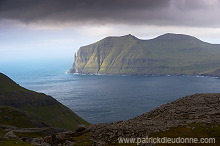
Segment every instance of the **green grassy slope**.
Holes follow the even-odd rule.
[[[28,90],[20,86],[13,81],[2,73],[0,73],[0,106],[8,106],[20,109],[20,110],[24,110],[23,113],[26,112],[30,112],[34,114],[39,116],[40,119],[49,126],[63,128],[73,130],[80,124],[88,125],[89,123],[84,120],[77,115],[69,109],[63,105],[53,98],[42,93],[38,93],[33,91]],[[27,123],[27,127],[31,126]],[[22,114],[18,112],[17,112],[17,114]]]
[[[43,121],[44,120],[37,115],[29,112],[27,112],[17,108],[6,106],[0,106],[0,125],[4,125],[13,126],[21,128],[30,127],[28,128],[41,127],[47,127],[50,125],[48,125]]]
[[[208,143],[209,142],[211,144],[196,144],[199,145],[209,145],[218,146],[220,142],[220,124],[208,123],[192,123],[194,124],[189,124],[185,126],[181,126],[169,129],[169,130],[162,132],[153,133],[148,136],[151,137],[157,137],[164,138],[162,137],[177,138],[179,137],[184,138],[197,138],[199,143],[201,138],[215,138],[215,140],[210,139],[209,141],[207,140],[206,142]],[[174,145],[172,146],[178,145],[178,144],[174,143],[176,144],[155,144],[158,145]],[[180,145],[189,145],[189,143],[185,144],[179,144]],[[193,145],[197,145],[195,144],[190,144]]]
[[[6,76],[4,74],[0,73],[0,92],[4,92],[19,91],[25,91],[26,89],[22,87],[17,84],[12,80]]]
[[[175,75],[184,74],[189,74],[191,75],[196,74],[215,75],[219,76],[220,74],[218,71],[220,68],[220,45],[217,45],[206,43],[194,37],[180,34],[165,34],[154,39],[148,40],[141,40],[131,35],[128,35],[120,37],[108,37],[93,44],[86,46],[82,47],[78,50],[76,58],[74,64],[72,68],[69,72],[73,73],[92,74],[160,74],[171,74]]]

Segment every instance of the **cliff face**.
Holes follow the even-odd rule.
[[[93,44],[86,46],[80,48],[75,56],[75,60],[72,67],[69,71],[69,73],[90,74],[106,74],[121,75],[125,74],[132,75],[140,75],[144,74],[151,75],[160,75],[171,74],[175,75],[184,74],[192,74],[219,75],[218,71],[220,68],[220,45],[216,45],[203,42],[198,39],[194,37],[185,35],[177,34],[165,34],[154,39],[148,40],[141,40],[131,35],[128,35],[120,37],[108,37]]]

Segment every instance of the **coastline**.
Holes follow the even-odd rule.
[[[65,74],[69,74],[80,75],[89,75],[104,76],[188,76],[203,77],[209,77],[216,78],[220,78],[220,76],[209,75],[205,74],[90,74],[76,73],[72,73],[68,72],[69,70],[65,72]]]

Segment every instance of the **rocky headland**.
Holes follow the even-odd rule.
[[[86,46],[80,47],[75,56],[74,62],[72,67],[67,73],[88,74],[118,75],[197,75],[216,76],[220,76],[220,66],[219,68],[220,60],[220,44],[212,44],[204,42],[192,36],[181,34],[174,34],[168,33],[149,40],[142,40],[132,35],[127,35],[119,37],[107,37],[95,43]]]

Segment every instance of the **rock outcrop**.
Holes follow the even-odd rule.
[[[152,133],[166,131],[174,127],[182,126],[193,123],[209,123],[220,124],[220,94],[216,94],[197,94],[181,98],[175,101],[161,106],[151,111],[139,116],[129,120],[125,121],[121,121],[113,123],[106,123],[91,125],[87,130],[93,133],[91,137],[95,142],[108,144],[117,143],[118,137],[145,137]]]

